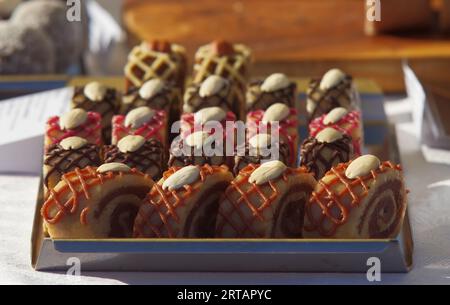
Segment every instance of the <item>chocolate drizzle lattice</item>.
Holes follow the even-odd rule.
[[[84,87],[76,87],[74,95],[72,99],[71,106],[73,109],[78,108],[83,109],[88,112],[94,112],[99,113],[102,119],[102,133],[103,139],[107,142],[109,142],[111,137],[111,119],[114,115],[118,113],[119,109],[119,97],[117,91],[114,89],[108,88],[104,97],[101,101],[93,101],[88,98],[84,93]]]
[[[247,111],[266,110],[271,106],[276,103],[282,103],[286,105],[291,108],[296,108],[296,93],[297,87],[296,83],[292,82],[287,88],[282,89],[271,92],[264,92],[260,89],[263,82],[262,80],[250,83],[246,96],[247,107]]]
[[[320,180],[315,192],[313,192],[311,200],[306,205],[306,222],[305,231],[317,231],[321,236],[330,237],[334,235],[338,227],[347,223],[351,210],[359,206],[362,200],[368,195],[371,185],[377,178],[380,175],[391,169],[401,171],[401,167],[387,161],[382,163],[380,167],[364,177],[359,177],[355,179],[349,179],[345,176],[345,172],[350,163],[343,163],[332,169],[324,179]],[[313,214],[313,209],[321,211]]]
[[[144,145],[134,152],[130,152],[124,153],[119,150],[117,146],[112,145],[104,147],[104,163],[122,163],[127,165],[131,168],[135,168],[142,172],[151,176],[153,180],[157,180],[161,178],[164,167],[164,152],[162,143],[156,139],[151,139],[146,141]]]
[[[66,150],[59,144],[53,144],[48,150],[44,158],[44,164],[48,169],[46,172],[44,179],[44,184],[47,188],[49,185],[49,178],[55,174],[57,182],[61,176],[77,168],[83,168],[87,166],[99,166],[101,163],[100,154],[98,146],[93,144],[87,144],[81,148]]]
[[[76,87],[74,95],[72,101],[72,108],[80,108],[86,111],[90,111],[99,113],[102,117],[110,115],[117,113],[119,104],[119,98],[115,89],[108,88],[104,97],[102,101],[93,101],[88,98],[84,93],[84,87]]]
[[[165,85],[161,92],[160,92],[148,99],[144,99],[139,93],[139,88],[132,88],[124,95],[120,110],[120,114],[126,115],[130,111],[136,108],[140,107],[145,106],[158,110],[164,110],[169,113],[172,106],[179,108],[181,104],[182,97],[181,96],[181,90],[169,84],[170,85]]]
[[[184,103],[183,108],[184,112],[189,113],[194,113],[202,109],[209,107],[218,107],[222,108],[226,112],[230,111],[234,113],[239,118],[243,116],[243,112],[244,96],[242,92],[235,86],[231,84],[225,87],[218,93],[210,96],[205,97],[201,97],[199,93],[200,88],[201,84],[192,83],[186,90],[184,97]]]
[[[307,92],[307,108],[310,121],[317,117],[328,113],[333,109],[339,107],[343,107],[350,110],[358,107],[357,95],[354,87],[353,86],[353,81],[352,77],[347,75],[346,78],[335,87],[324,91],[320,89],[321,80],[315,79],[310,82]]]
[[[314,174],[316,179],[322,178],[326,173],[329,170],[334,166],[340,163],[349,161],[353,153],[353,143],[351,137],[344,134],[342,138],[331,143],[321,142],[316,139],[317,138],[310,137],[304,141],[301,147],[301,165],[309,169],[310,172]]]

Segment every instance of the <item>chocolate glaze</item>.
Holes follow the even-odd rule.
[[[273,225],[271,231],[271,238],[302,238],[302,236],[304,217],[305,205],[314,189],[309,184],[298,184],[291,187],[292,192],[286,193],[280,201],[280,203],[275,212]],[[297,194],[299,195],[303,193],[307,194],[303,198],[285,203],[287,197]],[[281,232],[276,232],[278,222],[281,222],[280,226]]]
[[[296,83],[292,82],[289,87],[272,92],[264,92],[261,90],[262,80],[258,80],[250,83],[247,93],[247,111],[263,110],[267,110],[271,106],[276,103],[282,103],[286,105],[291,108],[296,108],[296,93],[297,87]]]
[[[159,180],[162,176],[162,174],[165,169],[165,159],[163,145],[159,140],[153,138],[146,141],[144,145],[134,152],[123,153],[114,145],[104,146],[104,157],[105,163],[111,163],[116,162],[125,164],[132,168],[136,168],[140,171],[151,176],[153,180]]]
[[[58,143],[50,146],[44,156],[44,165],[48,166],[49,170],[44,177],[44,185],[49,188],[49,181],[50,177],[55,176],[56,180],[60,180],[62,175],[72,171],[76,168],[82,168],[89,166],[98,167],[101,163],[99,148],[95,145],[89,143],[82,147],[77,149],[66,150]]]
[[[332,143],[323,143],[312,137],[307,138],[303,143],[301,147],[301,166],[304,166],[308,168],[310,172],[314,173],[316,179],[320,179],[334,166],[340,163],[349,161],[353,152],[353,147],[352,138],[347,135],[343,135],[342,139],[337,140]],[[324,155],[325,148],[332,151],[331,157],[327,158]],[[325,170],[321,170],[319,166],[319,161],[325,168]]]

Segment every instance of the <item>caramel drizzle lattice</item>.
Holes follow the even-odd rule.
[[[228,167],[224,166],[211,166],[206,164],[202,166],[197,166],[200,170],[200,179],[196,182],[190,185],[186,185],[177,190],[163,190],[162,184],[156,183],[148,195],[144,207],[140,209],[135,224],[135,237],[145,236],[148,228],[158,238],[166,236],[163,232],[167,232],[167,237],[171,238],[179,236],[181,228],[180,227],[181,219],[176,210],[185,205],[188,200],[203,187],[207,177],[220,172],[228,171]],[[179,167],[172,167],[162,175],[165,182],[168,178],[181,168]],[[155,223],[151,221],[155,214],[160,221]],[[176,225],[171,224],[173,220]]]
[[[63,175],[61,179],[64,183],[61,187],[50,189],[48,198],[41,209],[41,214],[47,223],[52,224],[58,223],[65,215],[74,214],[78,211],[79,203],[79,199],[82,197],[89,200],[91,198],[90,191],[93,187],[104,184],[106,181],[114,179],[116,176],[131,175],[145,175],[134,169],[127,173],[120,172],[118,173],[109,172],[105,174],[98,173],[95,167],[88,167],[81,169],[77,168],[73,171]],[[85,225],[87,224],[87,217],[90,207],[88,206],[83,209],[80,213],[80,222]],[[67,198],[64,203],[60,200],[62,196],[66,196]]]
[[[333,178],[326,183],[321,179],[315,192],[313,192],[310,200],[306,206],[306,216],[310,222],[310,226],[305,226],[305,230],[310,231],[316,230],[323,236],[332,236],[336,231],[338,227],[346,223],[352,208],[358,206],[363,199],[369,194],[369,184],[376,179],[378,175],[387,171],[388,169],[401,170],[401,166],[394,164],[388,161],[382,163],[378,169],[370,171],[371,173],[363,177],[359,177],[355,179],[346,179],[345,172],[350,163],[341,163],[329,172],[326,177],[331,177],[328,175],[333,175]],[[319,206],[321,213],[317,220],[312,213],[313,205]],[[352,200],[350,206],[346,206],[343,201],[344,196],[349,196]],[[343,189],[338,193],[332,188],[338,185],[342,185]],[[332,211],[336,207],[339,212],[339,217],[335,217]],[[325,223],[332,225],[328,230],[325,227]],[[363,191],[358,191],[359,188]]]
[[[175,61],[171,55],[171,53],[165,53],[147,49],[145,49],[141,46],[136,46],[131,52],[128,59],[128,62],[125,68],[125,73],[127,78],[134,86],[139,87],[147,80],[154,78],[160,78],[164,80],[177,80],[181,69],[180,63]],[[142,72],[142,76],[136,76],[134,69],[138,68]]]
[[[260,165],[251,164],[240,171],[238,179],[233,180],[225,193],[226,202],[228,202],[233,208],[226,214],[223,208],[219,208],[219,220],[216,230],[217,236],[221,237],[225,226],[231,227],[235,232],[237,237],[250,236],[260,238],[264,237],[263,233],[256,231],[253,224],[256,222],[265,222],[264,211],[271,207],[272,203],[277,199],[280,194],[277,184],[281,181],[285,184],[288,180],[290,175],[303,173],[307,172],[305,168],[288,168],[281,177],[261,186],[248,181],[251,175]],[[247,217],[243,211],[248,208],[251,212],[251,217]],[[237,200],[233,200],[233,193],[240,195]],[[270,191],[270,195],[266,195],[263,189]],[[234,220],[233,215],[238,215],[239,220]],[[256,195],[257,200],[250,199]],[[250,186],[245,189],[244,186]]]
[[[105,159],[104,163],[111,163],[115,162],[122,163],[127,165],[131,168],[135,168],[139,170],[144,173],[146,173],[151,169],[156,169],[157,175],[151,178],[155,179],[160,177],[162,170],[164,156],[163,155],[163,145],[159,140],[155,139],[149,139],[143,146],[137,150],[133,152],[123,153],[119,150],[117,146],[112,146],[114,145],[104,147],[104,153]]]
[[[247,75],[244,73],[247,69],[248,59],[244,54],[236,53],[230,55],[220,56],[213,54],[209,49],[204,47],[203,49],[201,48],[196,56],[196,63],[194,67],[195,72],[194,83],[200,83],[210,75],[218,75],[234,81],[238,83],[240,88],[244,88],[247,80]]]

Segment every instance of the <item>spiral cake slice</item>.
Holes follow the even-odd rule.
[[[97,168],[93,167],[87,167],[83,169],[77,169],[62,176],[61,181],[53,188],[49,190],[49,196],[42,207],[41,212],[47,230],[51,238],[60,239],[124,238],[132,236],[132,229],[135,218],[143,199],[153,185],[152,179],[138,171],[120,163],[107,163]]]
[[[223,200],[220,205],[216,228],[216,236],[223,238],[301,238],[303,229],[304,209],[316,184],[315,178],[304,168],[287,168],[281,161],[272,161],[261,165],[250,165],[243,169],[227,189]]]
[[[191,238],[214,237],[214,232],[219,201],[220,198],[232,179],[232,175],[226,166],[191,166],[181,168],[173,167],[168,170],[160,181],[153,186],[137,216],[134,227],[134,236],[138,238]]]
[[[404,219],[407,203],[407,194],[400,166],[387,161],[382,163],[373,155],[365,155],[351,162],[340,164],[329,171],[319,182],[310,200],[306,206],[304,236],[312,238],[318,237],[352,239],[383,238],[393,238],[398,235]]]

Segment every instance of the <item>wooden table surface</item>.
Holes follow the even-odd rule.
[[[185,45],[191,58],[197,47],[217,38],[246,43],[254,49],[255,61],[255,74],[265,74],[278,70],[299,77],[318,75],[330,67],[337,66],[358,77],[374,78],[386,91],[403,91],[403,77],[401,69],[401,60],[407,58],[421,78],[433,83],[450,82],[450,38],[428,33],[401,36],[387,35],[369,37],[364,34],[364,0],[243,0],[239,1],[201,0],[184,1],[180,0],[125,0],[123,17],[125,26],[135,43],[139,40],[165,39]]]

